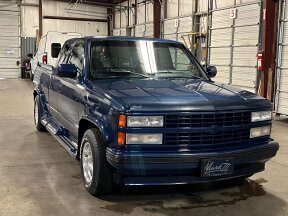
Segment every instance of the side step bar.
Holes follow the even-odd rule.
[[[61,145],[73,158],[76,158],[77,154],[78,146],[76,141],[70,139],[65,132],[65,129],[61,127],[51,118],[48,122],[43,119],[42,118],[41,122],[49,132]]]

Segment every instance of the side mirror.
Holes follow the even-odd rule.
[[[214,66],[209,66],[207,69],[207,74],[210,78],[214,78],[217,74],[217,68]]]
[[[73,64],[60,64],[58,67],[58,75],[61,77],[72,78],[76,78],[77,76],[77,67]]]

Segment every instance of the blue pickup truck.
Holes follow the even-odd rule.
[[[37,131],[49,131],[72,156],[80,160],[83,183],[87,191],[93,195],[112,193],[118,185],[162,185],[187,184],[216,181],[238,178],[245,178],[264,170],[266,162],[277,154],[279,144],[270,137],[272,119],[271,102],[248,91],[211,81],[218,71],[213,65],[204,70],[190,51],[180,42],[158,39],[119,37],[86,37],[65,41],[55,66],[43,65],[39,64],[35,73],[34,82],[36,86],[34,92],[34,120]]]

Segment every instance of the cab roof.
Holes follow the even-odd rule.
[[[123,41],[149,41],[156,42],[169,43],[173,43],[182,44],[182,43],[177,41],[164,39],[155,38],[137,37],[118,36],[117,36],[93,36],[89,37],[83,37],[84,40],[92,41],[97,40],[109,40],[118,41],[116,40]]]

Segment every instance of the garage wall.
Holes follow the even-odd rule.
[[[81,18],[94,19],[107,19],[107,8],[103,7],[96,6],[84,4],[72,4],[68,6],[68,2],[61,2],[45,0],[42,0],[43,16],[53,16]],[[98,35],[108,35],[108,24],[100,22],[64,20],[44,19],[43,22],[43,36],[49,31],[57,31],[80,32],[83,36]],[[21,6],[21,37],[36,37],[36,30],[39,29],[39,7],[33,6]],[[32,4],[39,5],[39,0],[22,0],[22,4]]]
[[[21,9],[21,37],[36,37],[36,30],[39,29],[39,6],[37,7],[36,5],[40,5],[39,4],[39,0],[22,0],[22,4],[32,4],[36,6],[22,6]]]
[[[0,78],[18,78],[20,75],[20,70],[16,63],[18,61],[20,61],[20,28],[19,30],[20,22],[20,9],[16,3],[16,1],[4,0],[0,0]]]
[[[164,20],[163,23],[164,26],[163,31],[163,38],[173,40],[182,41],[181,36],[185,33],[194,31],[193,30],[193,22],[195,10],[194,6],[195,2],[195,0],[167,0],[167,15]]]
[[[71,17],[77,18],[98,19],[107,19],[107,8],[103,7],[96,6],[84,4],[79,4],[75,5],[75,4],[68,5],[68,3],[62,2],[43,0],[43,35],[47,34],[48,31],[73,32],[78,32],[82,34],[82,36],[95,36],[99,35],[103,36],[108,35],[108,23],[101,22],[87,21],[80,21],[56,19],[49,19],[44,17],[46,16]]]
[[[250,0],[252,1],[245,0],[240,4],[233,5],[233,1],[217,1],[212,10],[212,21],[210,24],[210,39],[209,52],[210,56],[209,63],[218,67],[218,74],[214,80],[223,83],[239,86],[250,91],[255,92],[257,65],[256,55],[258,54],[260,22],[260,9],[261,1]],[[236,19],[230,19],[230,11],[233,7],[237,9],[237,15]]]
[[[282,9],[280,21],[278,37],[278,46],[276,66],[276,92],[274,105],[276,113],[288,115],[288,25],[287,21],[288,15],[288,2],[286,1],[282,1],[281,9],[282,7]]]
[[[138,3],[135,8],[132,8],[132,4],[135,4],[137,2],[135,0],[130,0],[128,6],[128,1],[125,1],[117,5],[117,9],[115,11],[113,31],[114,36],[125,36],[148,37],[154,37],[153,8],[153,3],[150,1],[137,1]],[[135,11],[137,14],[136,24],[135,22]],[[127,8],[129,5],[130,9]]]

